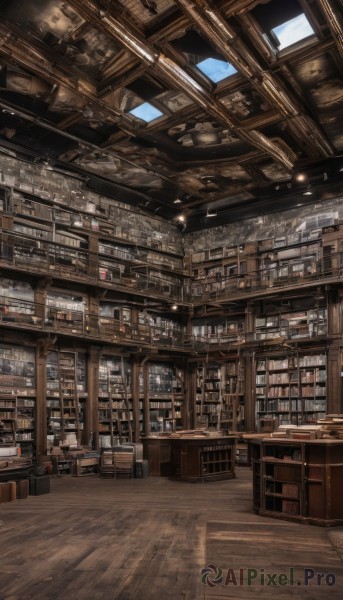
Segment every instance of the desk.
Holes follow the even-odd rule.
[[[235,450],[236,436],[218,436],[212,437],[208,436],[185,436],[178,438],[173,438],[166,436],[156,438],[150,437],[143,440],[143,456],[149,463],[149,476],[169,476],[182,481],[195,482],[223,480],[235,477]]]

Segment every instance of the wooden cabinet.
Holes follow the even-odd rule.
[[[235,444],[236,440],[235,436],[211,437],[189,437],[183,436],[179,438],[163,437],[143,439],[144,458],[149,462],[149,476],[171,476],[181,480],[190,482],[213,481],[233,478],[235,474]]]
[[[281,440],[266,438],[250,441],[253,472],[253,508],[259,515],[304,522],[320,525],[338,525],[343,523],[343,506],[341,501],[343,490],[343,441],[331,439],[306,440],[302,441],[289,439]]]
[[[169,476],[171,473],[171,446],[169,437],[150,437],[146,438],[143,438],[143,458],[148,461],[149,475],[150,477]]]
[[[193,482],[214,481],[235,478],[235,446],[236,438],[231,436],[210,438],[183,437],[171,440],[171,469],[172,475],[183,481]]]

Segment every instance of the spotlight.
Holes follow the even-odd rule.
[[[296,179],[298,182],[302,182],[306,180],[306,175],[304,173],[300,173],[296,175]]]
[[[172,310],[175,311],[178,309],[178,305],[177,304],[173,304],[171,307]]]
[[[311,190],[311,186],[310,183],[307,187],[306,191],[304,192],[303,193],[304,196],[309,196],[313,194],[313,192]]]
[[[186,220],[184,215],[181,214],[177,216],[177,221],[181,222],[179,223],[184,223],[185,221]]]

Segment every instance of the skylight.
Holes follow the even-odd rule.
[[[230,76],[238,72],[230,63],[216,59],[208,58],[201,62],[196,65],[212,82],[217,83]]]
[[[148,123],[158,118],[164,114],[161,111],[149,103],[147,101],[128,112],[138,118],[147,122]]]
[[[302,14],[272,29],[273,32],[276,36],[280,43],[277,48],[281,50],[301,40],[314,34],[315,33],[305,15],[306,14]]]

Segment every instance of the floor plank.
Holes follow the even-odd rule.
[[[202,600],[279,598],[319,600],[342,597],[343,587],[343,528],[323,528],[256,516],[252,510],[251,470],[239,467],[236,480],[200,484],[181,483],[164,478],[107,480],[94,477],[75,478],[66,476],[52,479],[50,494],[0,505],[0,600]],[[306,567],[317,573],[333,573],[336,578],[336,586],[316,585],[315,576],[307,586],[295,584],[303,580]],[[267,574],[289,574],[293,567],[294,584],[282,586],[267,585]],[[222,580],[210,587],[218,568],[222,571]],[[248,569],[257,577],[248,586],[247,577]],[[201,572],[208,567],[207,577],[201,582]],[[242,585],[239,580],[240,568],[244,575]]]

